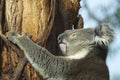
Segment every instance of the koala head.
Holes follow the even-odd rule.
[[[84,55],[88,53],[88,52],[92,50],[96,47],[106,48],[112,40],[113,38],[113,34],[112,29],[109,28],[107,24],[103,24],[99,27],[97,27],[93,29],[94,28],[79,29],[71,30],[67,30],[59,35],[58,37],[58,41],[60,48],[64,55],[69,56],[74,55],[80,52],[84,52],[80,54],[84,54]]]

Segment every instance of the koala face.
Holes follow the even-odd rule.
[[[99,46],[103,47],[101,46],[107,46],[112,40],[112,36],[113,38],[112,34],[112,30],[106,25],[102,26],[101,26],[94,29],[93,28],[79,29],[71,30],[67,30],[63,33],[61,33],[58,37],[58,41],[60,48],[64,55],[70,56],[68,55],[73,55],[84,49],[85,51],[89,51],[93,49],[95,47]]]
[[[64,55],[72,55],[77,52],[83,48],[84,48],[88,49],[89,47],[90,46],[95,43],[94,38],[95,38],[95,34],[94,29],[89,29],[91,28],[87,29],[81,29],[71,30],[67,30],[63,33],[58,36],[58,41],[60,48],[62,51]]]

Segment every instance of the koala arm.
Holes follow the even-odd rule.
[[[28,36],[24,35],[21,36],[21,35],[15,33],[11,33],[13,34],[7,36],[8,40],[17,45],[19,48],[23,50],[26,57],[31,64],[39,74],[47,78],[47,77],[51,76],[55,77],[54,76],[60,75],[59,74],[61,75],[65,73],[65,71],[69,70],[69,65],[72,63],[68,62],[70,61],[61,57],[59,57],[52,55],[49,51],[44,48],[40,46],[39,46],[32,41]]]

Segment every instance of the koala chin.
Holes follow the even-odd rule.
[[[109,75],[107,67],[105,63],[106,56],[109,44],[112,42],[113,38],[113,30],[106,24],[102,24],[101,26],[94,28],[77,29],[71,30],[67,30],[59,35],[57,39],[61,50],[64,56],[55,56],[52,54],[46,49],[36,44],[26,35],[20,35],[15,32],[7,36],[8,40],[17,45],[19,48],[23,50],[26,57],[31,64],[31,65],[43,78],[43,80],[109,80]]]

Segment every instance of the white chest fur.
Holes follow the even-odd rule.
[[[65,58],[76,59],[82,59],[83,58],[88,54],[89,50],[85,49],[83,49],[79,51],[73,55],[68,56]]]

